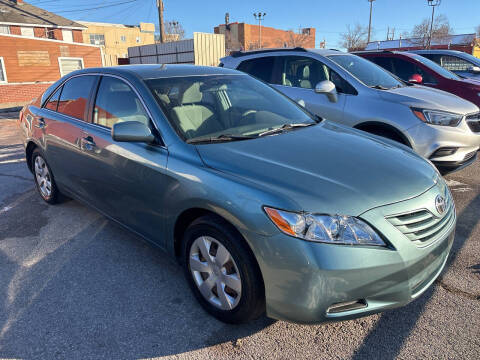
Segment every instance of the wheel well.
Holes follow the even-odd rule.
[[[376,122],[367,122],[355,125],[354,128],[376,135],[383,136],[395,141],[397,141],[409,147],[412,147],[409,140],[407,138],[401,131],[394,127],[390,125],[384,123]]]
[[[27,145],[26,150],[26,159],[27,165],[30,171],[32,171],[32,168],[31,157],[34,150],[37,146],[34,142],[30,141]]]
[[[177,257],[181,256],[181,250],[182,241],[184,233],[190,223],[191,224],[195,220],[200,217],[207,215],[211,215],[212,214],[218,216],[218,215],[208,210],[199,208],[193,208],[187,210],[180,214],[176,221],[174,228],[174,250]]]

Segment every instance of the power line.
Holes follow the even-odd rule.
[[[139,0],[127,0],[129,1],[125,1],[116,3],[112,3],[112,4],[95,7],[89,8],[80,9],[76,10],[72,10],[56,11],[56,13],[65,13],[80,12],[94,10],[105,8],[113,7],[138,1]]]

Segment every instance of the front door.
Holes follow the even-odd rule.
[[[164,146],[141,143],[115,142],[111,136],[111,129],[115,123],[125,121],[138,121],[152,127],[151,120],[140,98],[130,85],[118,77],[103,76],[100,81],[95,99],[91,123],[87,123],[83,136],[85,142],[84,153],[84,162],[90,163],[89,170],[83,178],[83,185],[89,195],[87,201],[103,212],[140,234],[160,244],[165,240],[159,238],[163,228],[162,213],[162,205],[165,182],[165,176],[168,153]]]
[[[332,74],[339,76],[323,63],[316,59],[304,56],[283,56],[278,58],[280,62],[276,68],[279,73],[275,75],[277,85],[275,87],[295,101],[299,102],[303,101],[307,109],[319,116],[326,119],[339,122],[343,121],[345,101],[346,101],[345,95],[337,87],[338,96],[338,100],[334,103],[324,94],[315,93],[314,88],[319,82],[327,80],[333,81]]]

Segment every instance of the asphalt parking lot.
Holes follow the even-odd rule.
[[[206,359],[217,358],[238,358],[397,359],[435,358],[440,359],[478,359],[480,352],[480,161],[468,168],[446,177],[456,200],[458,219],[456,238],[446,269],[440,279],[420,298],[403,308],[352,321],[314,326],[304,326],[262,318],[251,324],[239,326],[226,325],[207,315],[197,303],[184,280],[181,268],[163,253],[94,211],[72,200],[53,207],[45,204],[36,193],[32,176],[27,169],[15,121],[0,118],[0,358],[49,359],[137,359],[161,357]]]

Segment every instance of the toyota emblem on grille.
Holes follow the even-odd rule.
[[[446,202],[444,197],[440,195],[438,195],[435,200],[435,203],[436,209],[440,215],[443,215],[445,213],[446,207]]]

